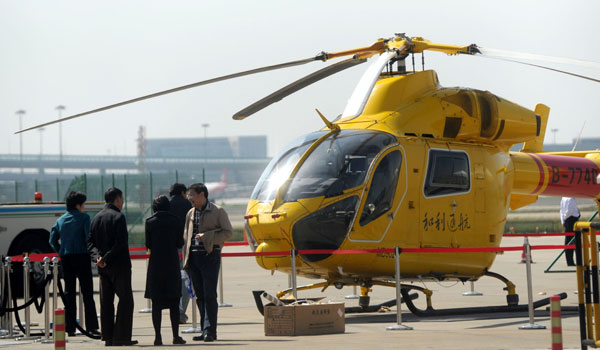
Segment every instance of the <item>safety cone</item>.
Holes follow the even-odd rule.
[[[526,263],[526,245],[528,244],[528,240],[526,236],[524,238],[523,248],[520,262],[521,264]],[[532,260],[530,261],[533,265],[534,262],[531,255],[530,259]]]

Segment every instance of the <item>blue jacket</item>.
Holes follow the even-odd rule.
[[[73,210],[67,212],[58,219],[52,229],[50,235],[49,243],[53,248],[61,257],[70,254],[88,254],[87,245],[90,229],[90,218],[88,214],[80,212],[77,210]]]

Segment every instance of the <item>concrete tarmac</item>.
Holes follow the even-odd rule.
[[[346,329],[344,334],[290,337],[280,336],[264,336],[263,318],[258,312],[251,294],[251,290],[264,289],[272,294],[288,286],[288,276],[278,272],[272,273],[259,268],[253,257],[223,258],[224,278],[224,301],[234,306],[219,308],[218,341],[211,343],[192,341],[193,334],[181,334],[187,341],[187,345],[171,346],[172,338],[167,309],[163,311],[162,328],[163,348],[215,347],[225,349],[374,349],[547,349],[551,348],[550,317],[544,306],[535,312],[535,323],[546,326],[540,330],[520,330],[519,326],[529,324],[528,313],[506,314],[489,314],[439,317],[418,317],[410,313],[404,304],[402,310],[403,324],[410,326],[413,330],[389,331],[385,328],[396,324],[396,307],[386,312],[346,315]],[[434,309],[466,307],[507,305],[503,283],[490,277],[484,277],[475,283],[475,291],[483,292],[483,296],[462,296],[470,289],[470,285],[454,282],[420,282],[415,284],[431,289]],[[577,306],[575,273],[543,273],[559,252],[554,250],[534,250],[532,268],[534,301],[565,291],[569,296],[561,302],[563,306]],[[146,273],[146,262],[142,260],[133,260],[133,283],[135,306],[133,337],[140,344],[128,348],[153,348],[154,333],[150,313],[138,313],[139,309],[147,308],[147,301],[143,297]],[[498,256],[491,270],[505,276],[516,284],[521,304],[527,304],[526,264],[519,264],[522,252],[507,252]],[[578,315],[573,312],[563,312],[562,322],[564,349],[580,349]],[[353,292],[352,286],[338,290],[332,287],[322,293],[318,290],[299,292],[300,297],[326,296],[326,300],[346,302],[346,306],[357,306],[357,299],[344,299]],[[53,348],[53,344],[44,344],[27,340],[0,339],[0,348],[49,350]],[[105,343],[79,335],[68,339],[67,348],[86,349],[101,349]],[[395,298],[395,289],[375,286],[371,294],[371,303],[378,303]],[[563,237],[530,238],[531,245],[562,244]],[[523,244],[523,238],[504,238],[502,246],[517,246]],[[563,257],[558,261],[552,270],[567,270]],[[32,307],[32,319],[39,322],[43,330],[43,315],[37,315]],[[247,247],[226,247],[225,252],[248,251]],[[422,294],[415,302],[419,308],[424,308],[425,298]],[[300,277],[297,285],[315,282]],[[180,332],[191,327],[189,323],[181,326]],[[191,323],[191,303],[187,313]],[[98,295],[96,294],[97,308],[99,309]],[[94,290],[98,290],[97,279]],[[37,327],[32,331],[40,332]]]

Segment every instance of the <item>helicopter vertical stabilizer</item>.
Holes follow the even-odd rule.
[[[550,109],[548,106],[541,104],[537,104],[535,110],[536,116],[539,116],[540,120],[540,130],[537,137],[533,140],[525,142],[520,152],[538,153],[543,151],[543,143]]]

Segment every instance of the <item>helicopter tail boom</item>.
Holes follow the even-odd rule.
[[[510,156],[514,167],[514,176],[512,193],[531,196],[543,195],[550,196],[566,196],[570,197],[600,199],[600,185],[598,179],[600,172],[600,151],[589,151],[585,152],[566,152],[559,154],[511,152]]]

